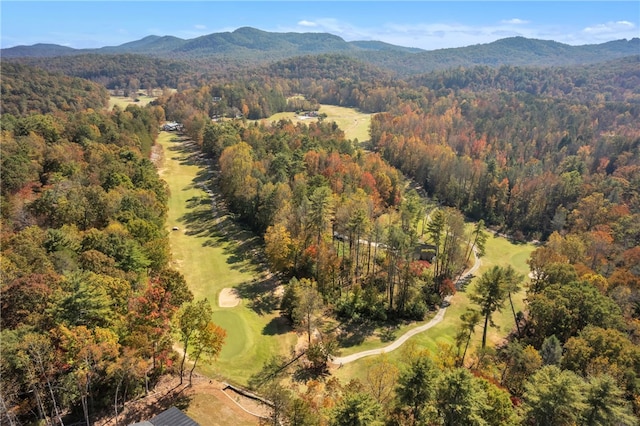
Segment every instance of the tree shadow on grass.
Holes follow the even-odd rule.
[[[179,218],[179,221],[185,225],[185,235],[200,237],[208,239],[202,245],[211,245],[213,241],[209,239],[220,240],[224,235],[219,225],[224,219],[211,210],[211,202],[207,196],[196,196],[187,200],[187,210],[185,214]]]
[[[237,270],[245,273],[250,272],[265,273],[266,269],[265,265],[266,263],[260,241],[260,239],[249,231],[240,230],[236,230],[226,234],[231,242],[223,247],[223,252],[231,269]],[[236,228],[238,224],[232,223],[232,227]]]
[[[322,380],[331,375],[326,365],[322,368],[314,368],[301,365],[294,371],[292,375],[292,379],[297,382],[305,383],[311,380]]]
[[[340,348],[346,348],[362,344],[366,339],[374,334],[376,328],[375,323],[368,321],[350,321],[349,323],[345,324],[341,327],[342,331],[338,334],[337,338],[338,344]]]
[[[471,282],[475,277],[475,275],[474,274],[470,274],[457,281],[455,285],[457,291],[463,292],[467,289],[466,288]]]
[[[203,238],[202,247],[217,247],[222,248],[226,261],[231,269],[244,273],[262,274],[262,278],[236,286],[236,290],[241,298],[249,301],[248,306],[260,315],[270,314],[275,310],[279,309],[280,297],[274,293],[280,281],[267,272],[266,261],[260,238],[240,222],[236,220],[236,215],[230,212],[229,208],[220,191],[217,172],[213,168],[212,162],[199,152],[197,144],[187,138],[174,138],[175,144],[168,148],[177,155],[177,159],[181,164],[196,165],[201,167],[196,176],[185,190],[198,188],[205,192],[187,200],[187,212],[178,220],[185,225],[185,235]]]
[[[276,290],[279,284],[278,280],[273,276],[268,275],[262,279],[249,282],[243,283],[235,287],[238,294],[242,299],[248,300],[248,307],[259,315],[263,315],[270,314],[279,309],[280,305],[280,298]]]
[[[272,319],[268,324],[266,324],[262,331],[262,335],[272,336],[285,334],[293,330],[292,326],[287,318],[281,316],[277,316]]]
[[[228,207],[219,190],[216,177],[217,173],[213,171],[209,160],[198,152],[198,147],[192,141],[174,138],[175,144],[168,149],[178,154],[176,158],[181,164],[196,165],[201,167],[196,176],[184,190],[198,188],[202,190],[204,194],[192,197],[187,202],[187,212],[177,220],[184,225],[186,235],[204,238],[202,245],[206,247],[222,247],[228,263],[232,268],[241,272],[254,272],[262,259],[257,256],[256,250],[260,246],[258,238],[249,230],[245,228],[235,220],[235,215],[229,212]]]
[[[172,144],[168,149],[174,156],[171,158],[178,161],[182,165],[203,165],[207,160],[206,156],[200,152],[197,144],[187,137],[175,137],[171,139]]]

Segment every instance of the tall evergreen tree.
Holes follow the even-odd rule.
[[[582,414],[582,419],[581,424],[588,426],[603,426],[607,425],[634,426],[639,424],[639,420],[633,414],[628,404],[626,403],[623,392],[618,386],[614,378],[608,375],[602,375],[590,379],[587,387],[585,403],[586,403],[586,408]]]
[[[432,360],[426,354],[420,354],[411,362],[407,369],[400,374],[396,391],[398,401],[401,405],[409,407],[409,424],[414,425],[421,425],[430,415],[429,411],[435,396],[436,385],[438,374],[436,367]]]
[[[486,346],[487,331],[489,325],[494,325],[491,317],[496,310],[500,311],[508,294],[507,278],[505,269],[496,265],[482,275],[476,285],[470,293],[469,298],[480,307],[480,311],[484,318],[484,324],[482,340],[482,349]]]
[[[446,373],[439,382],[437,386],[436,397],[436,405],[438,413],[443,425],[448,426],[470,425],[481,426],[488,424],[482,417],[482,413],[487,407],[486,395],[476,382],[474,378],[469,371],[463,368],[458,368]]]

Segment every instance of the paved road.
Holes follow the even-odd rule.
[[[342,357],[334,357],[330,360],[333,364],[340,365],[352,362],[364,357],[390,352],[398,348],[413,336],[429,329],[442,321],[445,315],[451,296],[447,296],[445,299],[445,307],[440,308],[436,315],[427,323],[421,326],[415,328],[408,331],[393,342],[385,347],[363,351]],[[474,249],[474,256],[475,260],[474,265],[461,276],[458,281],[463,280],[478,270],[481,264],[480,258],[476,254]]]

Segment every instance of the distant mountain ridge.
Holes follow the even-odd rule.
[[[554,41],[534,39],[522,37],[511,37],[484,44],[473,45],[459,48],[452,48],[418,52],[407,59],[407,55],[396,51],[384,55],[379,52],[373,52],[363,55],[356,53],[355,57],[385,69],[392,69],[402,76],[406,76],[450,68],[467,67],[482,65],[496,67],[503,65],[545,67],[556,66],[584,65],[604,62],[630,56],[640,55],[640,38],[634,38],[630,40],[619,40],[593,45],[572,46]]]
[[[46,45],[20,46],[4,49],[0,52],[5,58],[43,56],[47,46],[51,52],[50,56],[73,55],[89,53],[132,53],[166,55],[171,54],[189,54],[199,56],[208,56],[238,51],[271,52],[279,52],[286,54],[333,53],[363,50],[389,50],[403,52],[415,52],[423,50],[392,45],[387,43],[362,41],[358,42],[347,42],[339,36],[327,33],[281,33],[269,32],[249,27],[241,27],[232,32],[214,33],[191,39],[183,39],[176,37],[151,35],[144,38],[117,46],[110,46],[94,49],[77,49],[51,44]]]
[[[540,66],[576,65],[594,63],[640,54],[640,38],[613,41],[595,45],[572,46],[553,41],[513,37],[502,39],[491,43],[430,51],[414,48],[404,47],[378,41],[346,41],[340,37],[329,33],[281,33],[269,32],[249,27],[243,27],[230,32],[215,33],[191,39],[182,39],[177,37],[153,35],[117,46],[108,46],[97,49],[78,49],[52,44],[38,44],[31,46],[18,46],[1,50],[0,54],[4,59],[19,58],[52,57],[87,54],[139,54],[175,60],[204,59],[214,60],[220,58],[254,62],[269,62],[299,56],[333,53],[342,54],[369,63],[405,76],[446,68],[480,65],[497,66],[503,65]]]

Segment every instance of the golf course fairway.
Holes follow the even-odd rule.
[[[200,369],[204,374],[221,377],[245,385],[250,376],[259,370],[268,358],[278,353],[287,354],[298,338],[286,323],[280,320],[276,299],[273,295],[274,286],[266,273],[249,253],[256,248],[255,236],[237,226],[230,218],[223,206],[217,209],[213,193],[207,192],[210,182],[211,172],[200,158],[192,142],[175,134],[163,132],[158,137],[157,144],[163,150],[158,163],[160,176],[166,181],[170,194],[167,223],[174,267],[183,274],[196,300],[207,298],[214,310],[213,321],[225,329],[227,334],[225,344],[217,360],[200,362]],[[218,304],[218,298],[223,288],[235,288],[240,298],[239,305],[222,309]]]

